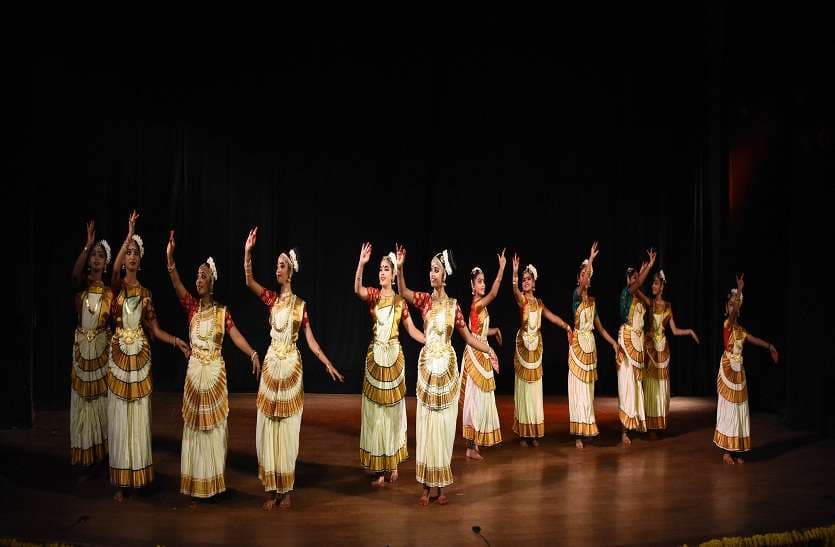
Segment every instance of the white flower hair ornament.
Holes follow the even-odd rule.
[[[386,256],[390,262],[392,266],[393,277],[396,277],[398,273],[398,269],[396,256],[394,252],[389,252]]]
[[[210,256],[205,261],[208,265],[211,271],[211,274],[214,281],[217,281],[218,277],[218,274],[216,266],[214,259]]]
[[[293,267],[293,271],[298,272],[299,270],[299,263],[295,250],[291,249],[288,254],[289,257]]]
[[[447,249],[444,249],[441,255],[441,260],[443,264],[447,276],[452,275],[453,271],[449,259],[449,254]]]
[[[590,264],[588,258],[587,258],[582,261],[581,266],[585,267],[588,266],[589,268],[589,277],[590,279],[593,275],[594,271],[592,266]]]
[[[533,278],[534,281],[536,281],[538,277],[538,273],[536,267],[532,264],[528,264],[525,269],[525,271],[529,272]]]
[[[482,272],[483,275],[483,271],[479,266],[475,266],[471,271],[471,276],[475,276]]]
[[[659,277],[664,284],[667,282],[665,274],[663,270],[662,268],[658,273]]]
[[[101,246],[105,250],[106,258],[106,266],[110,264],[111,260],[111,248],[109,244],[105,239],[101,239],[97,244]]]
[[[139,248],[140,254],[140,258],[144,258],[144,244],[142,238],[137,234],[133,234],[132,236],[132,240],[136,242]]]

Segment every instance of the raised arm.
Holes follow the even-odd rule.
[[[417,328],[411,319],[411,315],[402,320],[402,324],[405,326],[410,337],[422,345],[425,344],[425,337],[424,333]]]
[[[657,254],[654,249],[647,250],[648,260],[643,262],[639,270],[637,278],[635,282],[629,285],[629,292],[634,295],[637,294],[640,299],[645,301],[645,305],[648,300],[640,291],[640,287],[645,283],[647,277],[655,262]]]
[[[521,306],[525,304],[525,299],[523,293],[519,290],[518,285],[518,272],[520,263],[520,259],[515,252],[512,261],[512,286],[514,297],[517,303],[517,304]]]
[[[696,333],[691,329],[681,329],[677,327],[673,317],[672,310],[670,310],[670,324],[671,332],[676,336],[686,336],[688,335],[692,337],[697,344],[701,343]]]
[[[169,240],[166,248],[167,268],[173,286],[178,299],[182,300],[188,292],[181,280],[179,276],[174,258],[175,243],[174,236],[174,230],[171,230],[169,236]]]
[[[244,265],[246,285],[254,294],[260,298],[264,290],[264,289],[254,278],[252,274],[252,251],[257,239],[257,226],[249,231],[245,246]]]
[[[306,340],[310,349],[318,359],[322,362],[332,379],[339,382],[344,382],[344,377],[333,365],[319,345],[314,335],[311,327],[309,321],[304,326]]]
[[[84,271],[84,267],[88,259],[90,251],[95,243],[95,220],[89,220],[86,225],[87,236],[85,245],[75,262],[72,271],[72,284],[74,290],[79,290],[85,284]]]
[[[404,265],[406,257],[406,248],[396,243],[396,253],[398,268],[397,282],[398,284],[398,291],[409,304],[414,306],[414,292],[406,286],[405,277]]]
[[[121,285],[120,269],[124,263],[127,247],[133,236],[135,231],[135,224],[139,217],[135,210],[129,215],[128,229],[128,233],[125,240],[119,250],[113,264],[112,281],[112,287],[115,295]]]
[[[261,366],[257,351],[253,349],[245,338],[235,325],[227,332],[235,345],[238,348],[249,357],[252,365],[252,374],[258,378],[260,374]]]
[[[368,300],[368,292],[366,287],[362,285],[362,279],[364,267],[365,265],[370,259],[372,248],[371,243],[367,242],[362,245],[354,281],[354,292],[364,302]]]
[[[505,249],[503,248],[500,254],[497,255],[499,267],[496,277],[489,292],[480,300],[476,304],[476,309],[479,310],[489,305],[496,297],[498,293],[506,264]]]

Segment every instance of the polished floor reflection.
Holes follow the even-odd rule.
[[[793,529],[835,523],[835,440],[784,428],[775,414],[753,414],[753,450],[744,466],[724,466],[711,440],[716,401],[702,398],[673,398],[670,430],[656,441],[638,435],[630,448],[620,446],[616,398],[598,398],[596,403],[601,435],[580,451],[568,434],[567,399],[546,396],[546,437],[538,448],[520,447],[512,431],[513,397],[497,397],[505,442],[498,447],[482,449],[483,463],[464,459],[465,445],[459,440],[452,463],[456,482],[448,491],[450,505],[418,507],[419,487],[414,479],[414,398],[408,399],[410,459],[401,466],[399,484],[374,491],[358,463],[360,395],[306,395],[293,508],[265,513],[259,509],[263,493],[258,479],[255,449],[255,395],[230,396],[230,441],[226,480],[228,491],[217,501],[195,503],[179,494],[180,394],[153,394],[153,423],[156,487],[117,505],[104,475],[81,482],[68,465],[68,412],[41,412],[32,431],[0,431],[1,537],[115,545],[179,544],[280,545],[459,545],[558,544],[674,544],[724,536]],[[477,525],[484,540],[472,531]]]

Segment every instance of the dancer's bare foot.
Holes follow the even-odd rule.
[[[114,500],[121,503],[124,499],[124,494],[123,489],[119,488],[116,492],[113,497]]]
[[[428,506],[429,502],[429,495],[430,489],[428,488],[424,488],[423,493],[419,500],[419,504],[422,506]]]
[[[395,483],[399,480],[399,475],[398,470],[393,470],[390,474],[389,478],[389,482],[391,483]]]
[[[282,509],[289,509],[291,506],[291,499],[289,491],[288,493],[284,494],[281,499],[279,503],[279,508]]]
[[[538,447],[539,445],[539,444],[538,440],[534,438],[534,439],[531,440],[530,445],[534,447]]]
[[[578,449],[582,449],[584,448],[584,444],[581,438],[577,438],[575,441],[575,447]]]
[[[276,499],[275,494],[271,494],[263,503],[261,507],[263,511],[272,511],[275,507],[276,503]]]
[[[738,464],[744,464],[745,462],[745,460],[744,459],[740,457],[736,457],[735,459],[735,463]]]
[[[448,504],[448,499],[446,495],[441,493],[438,497],[436,502],[440,505],[444,505]]]
[[[371,482],[371,486],[375,488],[380,488],[384,486],[385,477],[384,474],[380,474],[376,479]]]
[[[624,446],[630,446],[631,444],[631,440],[628,435],[627,431],[624,430],[622,433],[622,442]]]
[[[520,442],[520,446],[527,447],[529,446],[528,442],[525,438],[521,438],[519,442]]]
[[[730,454],[726,453],[724,453],[722,459],[724,464],[728,465],[732,465],[735,463],[733,458],[732,458]]]
[[[476,449],[472,449],[468,448],[466,451],[466,458],[478,461],[482,461],[484,458],[479,453]]]

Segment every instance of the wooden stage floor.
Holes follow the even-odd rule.
[[[230,443],[226,474],[227,491],[219,501],[194,503],[179,493],[180,393],[153,394],[153,439],[156,480],[154,490],[117,504],[104,475],[80,482],[68,462],[68,411],[41,412],[33,430],[0,432],[1,537],[34,540],[53,540],[100,545],[437,545],[606,544],[681,544],[725,536],[788,530],[835,523],[835,440],[785,429],[774,414],[752,415],[753,450],[743,466],[724,466],[712,441],[715,399],[674,397],[670,431],[657,442],[638,437],[629,448],[620,446],[616,398],[598,398],[595,405],[602,434],[581,452],[568,434],[567,399],[546,396],[546,436],[539,448],[520,447],[512,431],[513,397],[497,397],[505,442],[498,447],[482,449],[483,463],[464,459],[464,443],[459,437],[453,459],[454,485],[448,489],[449,506],[418,507],[419,487],[414,478],[414,398],[408,398],[410,460],[401,465],[399,484],[374,491],[358,463],[360,395],[306,395],[293,508],[265,513],[259,508],[264,494],[258,480],[255,447],[255,395],[235,394],[230,397]],[[478,525],[484,540],[472,531]]]

